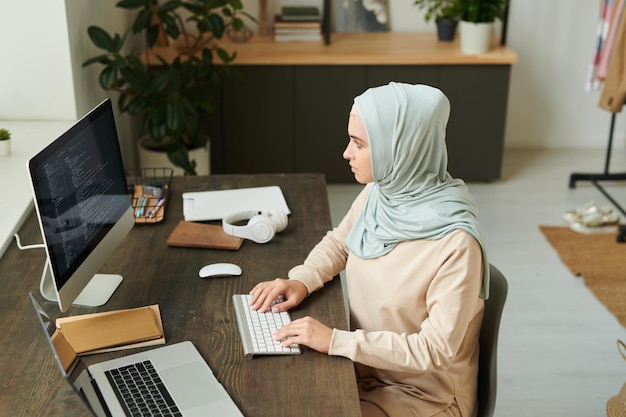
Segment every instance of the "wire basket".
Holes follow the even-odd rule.
[[[126,174],[129,196],[130,194],[135,219],[135,223],[158,223],[164,219],[166,208],[169,198],[173,173],[173,169],[169,168],[142,168],[144,169],[126,170]]]

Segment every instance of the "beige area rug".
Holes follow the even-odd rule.
[[[540,226],[540,230],[555,249],[562,261],[574,275],[582,276],[587,287],[591,290],[598,300],[608,308],[611,313],[615,315],[620,323],[626,327],[626,243],[617,243],[615,233],[606,233],[587,235],[576,233],[565,227]]]

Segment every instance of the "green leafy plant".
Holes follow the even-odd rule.
[[[447,18],[453,20],[459,17],[459,11],[457,7],[458,0],[414,0],[414,5],[420,9],[425,11],[424,20],[429,21],[435,19]]]
[[[87,32],[94,45],[106,52],[84,61],[83,67],[95,64],[104,65],[99,77],[99,84],[105,90],[119,93],[118,106],[121,112],[142,116],[144,130],[156,143],[163,144],[173,165],[183,168],[186,174],[195,175],[196,162],[189,159],[188,150],[207,145],[208,138],[205,126],[207,116],[214,112],[213,97],[224,76],[229,74],[228,65],[236,59],[236,52],[229,52],[219,46],[218,42],[228,30],[238,31],[244,29],[244,22],[240,16],[256,20],[244,11],[241,0],[168,0],[161,2],[157,0],[121,0],[116,3],[116,7],[138,11],[133,23],[123,34],[110,34],[99,26],[89,26]],[[124,53],[128,35],[143,36],[149,46],[142,52]],[[159,47],[158,41],[163,42],[168,36],[173,43],[166,47]]]
[[[480,23],[493,22],[498,18],[502,18],[505,8],[507,4],[507,0],[457,0],[457,6],[462,20],[474,23]]]
[[[0,129],[0,141],[7,140],[8,140],[11,138],[11,134],[10,133],[7,129],[1,128]]]

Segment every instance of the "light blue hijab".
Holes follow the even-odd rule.
[[[477,220],[475,201],[462,180],[452,178],[447,171],[447,154],[445,137],[450,108],[449,101],[441,91],[433,87],[392,82],[387,85],[369,89],[354,100],[368,136],[374,183],[370,190],[364,207],[347,238],[346,243],[351,252],[362,258],[377,258],[389,252],[401,241],[421,239],[439,239],[456,229],[462,229],[475,237],[483,249],[484,273],[480,296],[487,300],[489,292],[489,266],[483,241]]]

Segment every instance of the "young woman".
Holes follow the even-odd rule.
[[[280,293],[285,295],[285,301],[272,307],[278,312],[293,308],[345,268],[350,312],[350,331],[330,328],[311,317],[296,320],[275,332],[275,340],[289,339],[285,344],[298,343],[323,353],[347,357],[355,362],[363,417],[454,416],[473,417],[478,409],[476,395],[479,333],[489,281],[488,266],[476,216],[475,204],[464,183],[448,175],[445,134],[450,108],[448,100],[439,89],[423,85],[391,83],[384,86],[369,89],[355,99],[349,115],[348,129],[349,143],[343,154],[358,182],[366,185],[340,224],[320,241],[302,264],[290,270],[287,277],[260,283],[252,289],[251,308],[265,310]]]

